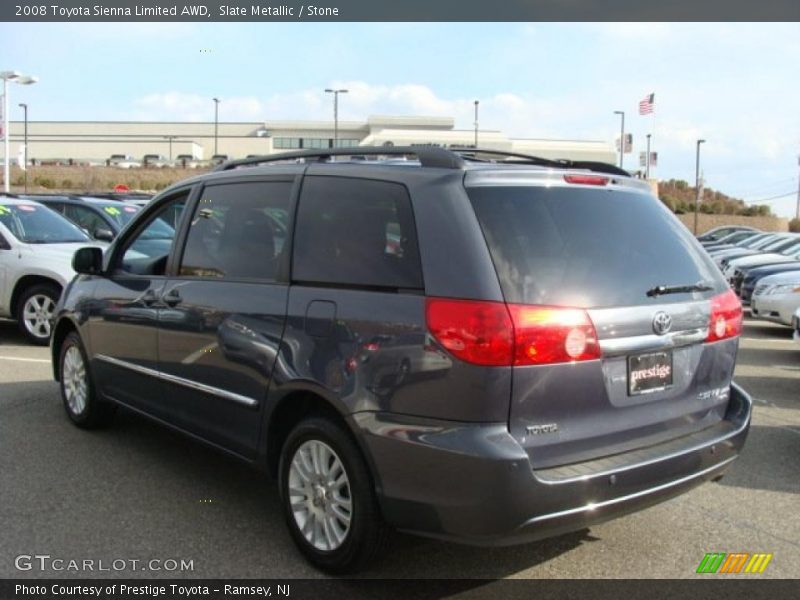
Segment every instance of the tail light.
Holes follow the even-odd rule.
[[[426,304],[426,317],[429,330],[443,347],[456,357],[470,363],[489,366],[501,366],[510,364],[513,353],[513,326],[505,303],[429,298]]]
[[[706,342],[712,342],[730,338],[740,335],[742,330],[743,314],[741,302],[732,289],[716,296],[711,299],[711,312],[709,324],[709,330]]]
[[[601,355],[594,326],[585,310],[570,308],[520,305],[491,302],[428,298],[426,309],[427,324],[430,331],[442,346],[459,359],[473,364],[497,366],[547,364],[598,359]]]
[[[540,306],[508,305],[515,331],[514,365],[546,364],[590,360],[600,358],[601,354],[594,326],[587,312],[582,309]]]

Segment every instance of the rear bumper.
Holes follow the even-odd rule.
[[[505,424],[479,425],[438,421],[378,413],[358,413],[353,415],[376,475],[381,506],[386,520],[399,529],[443,539],[481,545],[507,545],[540,539],[573,531],[651,506],[678,495],[703,482],[719,477],[737,457],[748,433],[753,402],[741,388],[732,383],[726,419],[706,430],[677,440],[628,453],[566,467],[534,471],[523,448],[509,434]]]

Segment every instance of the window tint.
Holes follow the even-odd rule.
[[[125,247],[118,266],[124,271],[144,275],[164,275],[166,268],[167,260],[177,231],[168,222],[174,222],[175,215],[180,215],[185,207],[188,197],[188,192],[177,196],[160,207],[158,211],[149,218],[145,226],[133,237],[125,241]]]
[[[483,230],[507,301],[517,303],[588,307],[621,306],[705,298],[722,291],[728,287],[711,260],[696,244],[688,230],[651,196],[641,193],[558,187],[476,187],[467,190]],[[701,281],[709,282],[715,290],[703,294],[691,293],[649,298],[645,292],[657,285],[690,285]]]
[[[206,186],[191,222],[180,271],[181,276],[220,278],[240,278],[274,280],[286,240],[289,207],[292,182],[253,182]]]
[[[298,211],[293,268],[293,278],[301,282],[398,288],[422,288],[422,281],[415,229],[408,194],[402,185],[392,183],[331,177],[307,177],[304,181],[302,195]]]
[[[74,205],[69,204],[64,207],[64,212],[65,216],[91,235],[93,235],[98,228],[104,228],[108,229],[108,224],[97,214],[92,210],[82,206]]]

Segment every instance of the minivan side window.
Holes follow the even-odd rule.
[[[322,176],[310,176],[305,179],[298,210],[292,276],[294,281],[309,284],[327,284],[387,288],[421,289],[423,285],[416,234],[409,195],[404,185],[389,182]]]
[[[120,270],[139,275],[153,275],[160,276],[165,274],[168,257],[176,234],[176,229],[167,222],[174,222],[174,215],[180,215],[187,202],[189,193],[185,192],[174,197],[156,211],[138,231],[134,236],[125,240],[124,247],[117,266]]]
[[[203,192],[189,226],[188,236],[179,272],[179,276],[204,278],[253,279],[275,281],[287,236],[289,207],[291,198],[292,181],[234,183],[207,186]]]

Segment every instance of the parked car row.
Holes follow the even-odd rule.
[[[107,166],[126,169],[133,168],[163,168],[167,167],[178,168],[208,168],[220,164],[229,160],[229,156],[224,154],[215,154],[209,159],[205,160],[190,154],[180,154],[174,159],[168,158],[162,155],[156,154],[145,154],[140,160],[131,155],[123,154],[112,154],[106,161]]]
[[[744,305],[749,306],[752,317],[789,326],[796,326],[795,316],[800,308],[800,233],[782,232],[762,232],[751,228],[737,227],[721,227],[698,237]]]
[[[40,345],[49,343],[53,312],[63,290],[75,275],[72,265],[72,259],[76,249],[91,245],[103,247],[117,236],[141,207],[141,197],[112,196],[7,195],[0,198],[0,317],[15,319],[20,329],[30,342]],[[161,236],[171,238],[174,230],[167,222],[159,222]]]

